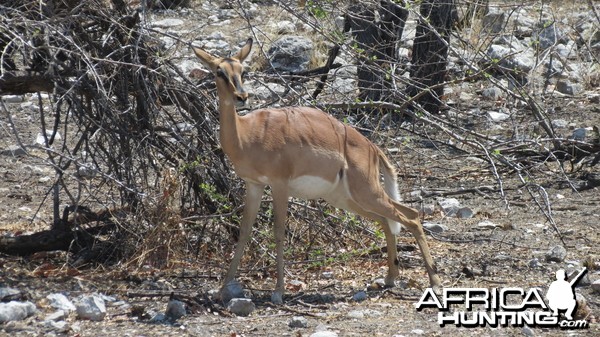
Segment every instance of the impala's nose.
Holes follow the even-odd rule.
[[[236,94],[236,105],[239,107],[245,107],[248,99],[248,94],[244,92],[244,93],[239,94],[241,93]]]

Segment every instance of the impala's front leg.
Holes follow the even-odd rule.
[[[264,190],[264,186],[246,182],[246,189],[245,204],[240,229],[239,238],[235,250],[234,256],[231,262],[222,287],[220,293],[220,297],[222,301],[227,301],[232,298],[232,296],[227,289],[227,284],[234,279],[246,246],[251,236],[252,228],[259,210],[262,196]]]
[[[287,211],[289,195],[287,186],[282,185],[280,186],[272,186],[274,218],[274,232],[276,247],[277,282],[271,298],[271,301],[276,304],[282,304],[285,287],[284,278],[284,255],[285,233],[285,228],[287,217]]]

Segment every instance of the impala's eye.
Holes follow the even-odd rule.
[[[218,68],[216,72],[216,76],[223,79],[227,80],[228,79],[227,75],[223,69],[219,68]]]

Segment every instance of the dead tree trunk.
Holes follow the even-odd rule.
[[[454,13],[453,8],[453,0],[425,0],[420,7],[420,19],[417,27],[412,56],[411,83],[407,89],[408,97],[418,96],[423,90],[427,91],[416,99],[416,103],[420,104],[422,108],[431,113],[439,113],[441,106],[441,99],[444,89],[442,85],[446,75],[448,48]]]

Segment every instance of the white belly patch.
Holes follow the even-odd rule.
[[[339,178],[337,175],[334,182],[315,176],[301,176],[289,181],[289,188],[290,196],[306,199],[314,199],[326,197],[330,192],[336,188],[339,182]]]

